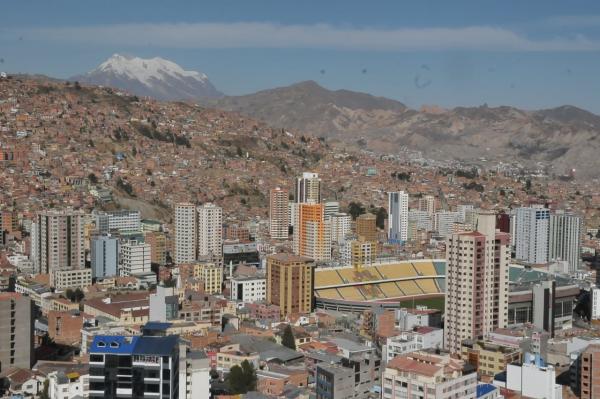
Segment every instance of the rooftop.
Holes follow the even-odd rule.
[[[170,355],[178,344],[179,340],[179,336],[175,335],[165,336],[110,336],[101,335],[95,336],[90,348],[90,353],[103,353],[141,355],[155,355],[166,356]]]

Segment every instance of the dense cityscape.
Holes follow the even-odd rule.
[[[600,117],[578,106],[597,107],[593,81],[582,85],[593,62],[583,56],[600,48],[594,39],[599,19],[588,5],[566,10],[550,7],[545,19],[515,23],[513,15],[532,17],[529,9],[505,15],[495,6],[484,12],[467,0],[459,0],[460,19],[446,6],[381,4],[386,13],[357,12],[349,0],[347,15],[323,5],[323,10],[278,4],[230,7],[227,13],[212,4],[165,6],[151,1],[140,10],[127,1],[114,20],[103,15],[104,5],[45,8],[52,26],[33,19],[30,28],[12,24],[31,11],[13,4],[0,17],[0,84],[0,399],[276,399],[600,399],[600,191],[598,182]],[[212,75],[186,69],[156,52],[194,66],[200,57]],[[568,53],[565,77],[548,78],[548,71],[565,60]],[[390,94],[394,99],[348,90],[342,84]],[[414,63],[411,76],[398,78],[401,62]],[[33,68],[32,54],[38,52],[47,58]],[[263,81],[283,84],[274,88],[262,88]],[[571,88],[560,80],[578,78]],[[297,72],[310,64],[311,73]],[[243,18],[224,18],[239,12]]]

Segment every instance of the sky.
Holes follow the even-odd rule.
[[[426,104],[444,106],[510,105],[528,109],[548,108],[569,104],[600,114],[600,1],[514,0],[393,1],[283,0],[156,1],[152,0],[54,1],[12,0],[1,3],[0,13],[0,71],[43,74],[64,79],[90,70],[115,53],[149,58],[158,56],[172,60],[186,69],[204,72],[218,89],[228,95],[238,95],[312,79],[330,89],[348,89],[396,99],[416,108]]]

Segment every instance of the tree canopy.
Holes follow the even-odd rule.
[[[282,345],[291,349],[294,350],[296,349],[295,340],[291,326],[291,325],[288,324],[285,328],[283,333],[282,340]]]
[[[240,366],[236,365],[231,368],[226,380],[231,394],[243,394],[256,389],[257,381],[256,371],[253,364],[245,360],[241,362]]]
[[[359,216],[365,213],[366,211],[364,206],[359,202],[350,202],[348,206],[348,212],[352,217],[354,221],[358,216]]]

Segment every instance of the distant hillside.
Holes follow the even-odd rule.
[[[448,110],[432,107],[419,111],[409,109],[403,104],[393,100],[345,90],[330,91],[311,81],[237,97],[226,97],[210,102],[212,106],[261,119],[274,126],[300,130],[319,136],[334,138],[349,144],[359,143],[375,151],[393,153],[404,146],[424,152],[426,156],[438,159],[455,159],[466,160],[482,158],[493,160],[530,164],[542,162],[550,166],[555,173],[561,174],[570,169],[577,168],[579,177],[597,177],[600,166],[598,154],[600,150],[600,117],[587,111],[571,106],[535,111],[526,111],[511,107],[459,107]]]

